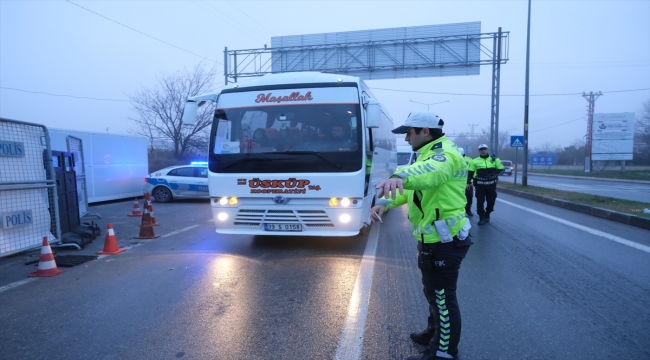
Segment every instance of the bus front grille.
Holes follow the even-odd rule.
[[[335,227],[325,210],[282,210],[274,209],[270,210],[258,209],[239,209],[233,223],[236,226],[258,227],[263,223],[299,223],[306,227]]]

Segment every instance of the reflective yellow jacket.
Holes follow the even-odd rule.
[[[378,200],[377,204],[384,205],[388,210],[408,203],[408,217],[411,222],[413,235],[419,241],[426,243],[435,243],[441,241],[433,224],[435,220],[445,219],[449,227],[452,236],[456,236],[464,227],[469,230],[468,220],[465,216],[465,207],[466,203],[465,190],[468,173],[468,166],[455,144],[443,136],[438,139],[425,145],[417,151],[421,154],[414,164],[398,169],[392,177],[398,176],[404,180],[404,194],[398,194],[395,200],[382,198]]]

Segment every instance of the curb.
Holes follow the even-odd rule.
[[[650,218],[641,217],[600,208],[548,197],[505,188],[498,188],[498,191],[508,194],[528,199],[582,213],[637,227],[650,230]]]
[[[641,184],[650,184],[650,181],[639,180],[617,179],[607,178],[591,177],[572,175],[559,175],[539,173],[529,172],[528,175],[542,176],[551,177],[565,178],[585,180],[607,181],[614,182],[634,183]],[[517,174],[520,175],[522,174]]]

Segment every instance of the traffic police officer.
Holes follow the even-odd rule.
[[[470,217],[474,215],[471,211],[471,208],[473,200],[474,193],[473,189],[473,185],[470,181],[466,186],[465,193],[467,203],[465,207],[465,211],[466,215]],[[465,153],[464,148],[459,148],[459,150],[463,156],[463,160],[465,161],[469,168],[470,165],[472,160],[471,158],[466,156]]]
[[[469,183],[473,182],[475,188],[477,211],[480,218],[478,225],[482,225],[490,221],[490,213],[494,211],[494,207],[497,194],[496,190],[498,177],[505,170],[498,157],[488,155],[488,145],[484,144],[480,144],[478,148],[479,152],[479,156],[473,159],[470,164],[469,174],[467,182]],[[487,199],[487,207],[483,207]]]
[[[421,270],[424,293],[429,305],[427,329],[409,335],[414,342],[428,346],[424,353],[409,357],[410,360],[457,359],[458,348],[461,332],[461,317],[456,295],[457,280],[461,263],[472,243],[469,236],[470,221],[464,216],[466,199],[464,194],[468,170],[467,165],[455,144],[447,139],[442,131],[443,121],[432,112],[414,112],[409,115],[404,125],[391,131],[397,134],[406,134],[405,139],[413,149],[421,154],[413,164],[400,168],[389,179],[377,184],[378,202],[371,210],[370,218],[374,224],[388,210],[406,204],[408,208],[408,217],[412,224],[412,232],[417,241],[418,257],[418,266]]]

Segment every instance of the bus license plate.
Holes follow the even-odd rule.
[[[267,231],[302,231],[302,227],[301,224],[275,224],[265,223],[264,226],[264,230]]]

